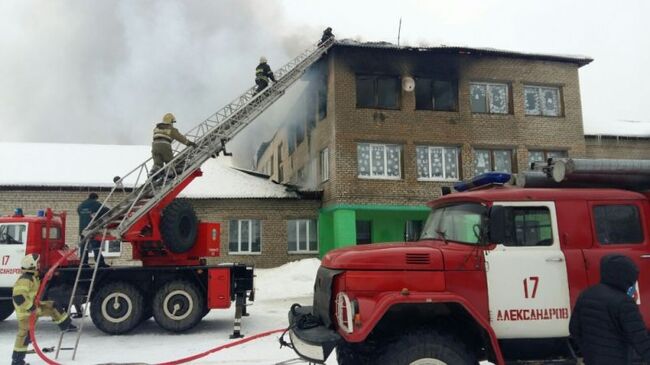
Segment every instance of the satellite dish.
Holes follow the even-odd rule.
[[[408,76],[402,78],[402,87],[404,91],[410,92],[414,90],[415,86],[415,82],[413,78]]]

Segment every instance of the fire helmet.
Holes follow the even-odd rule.
[[[175,116],[171,113],[166,113],[163,117],[162,122],[163,124],[167,124],[171,125],[171,124],[176,122],[176,120]]]
[[[261,55],[259,62],[262,63],[267,63],[267,61],[266,57],[262,56]]]
[[[22,270],[33,271],[37,270],[39,265],[40,256],[38,254],[32,253],[34,254],[29,254],[24,257],[21,261],[21,268]]]

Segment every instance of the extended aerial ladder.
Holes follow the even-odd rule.
[[[203,163],[210,158],[226,152],[226,143],[233,138],[265,110],[281,97],[290,86],[302,77],[308,68],[320,59],[334,44],[334,37],[311,47],[274,72],[277,81],[258,93],[256,87],[252,87],[185,134],[186,138],[196,143],[196,147],[182,148],[178,141],[172,145],[175,155],[172,161],[156,171],[151,171],[152,159],[150,158],[126,174],[115,179],[115,185],[104,199],[101,205],[109,210],[99,217],[95,217],[81,234],[85,249],[79,253],[81,258],[87,254],[89,242],[100,237],[103,245],[107,237],[116,237],[128,242],[152,240],[160,240],[160,233],[156,225],[159,221],[162,210],[195,178],[202,175],[200,168]],[[82,277],[83,260],[80,260],[68,307],[69,313],[76,297],[80,281],[88,281],[88,293],[84,299],[85,304],[81,313],[82,319],[90,302],[98,266],[94,265],[91,278]],[[82,320],[78,330],[72,358],[75,357],[84,322]],[[59,338],[56,357],[58,356],[64,333]]]

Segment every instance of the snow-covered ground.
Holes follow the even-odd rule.
[[[59,363],[68,364],[143,363],[152,364],[181,358],[205,351],[231,341],[228,337],[232,332],[234,313],[234,308],[227,310],[212,310],[197,327],[185,334],[171,334],[159,328],[152,319],[144,323],[127,335],[111,336],[96,329],[87,318],[76,359],[71,361],[71,351],[62,351],[59,359]],[[308,259],[290,263],[274,269],[256,269],[256,301],[249,308],[250,317],[244,317],[242,323],[242,333],[250,335],[287,326],[287,313],[290,305],[297,302],[306,305],[311,305],[313,284],[317,269],[320,262],[316,259]],[[251,365],[267,365],[297,358],[294,352],[287,348],[279,348],[278,339],[279,335],[273,335],[222,351],[195,361],[190,364]],[[0,364],[9,363],[11,356],[17,325],[16,318],[13,316],[0,323]],[[57,345],[59,331],[55,325],[45,319],[38,323],[37,338],[41,347]],[[63,347],[71,346],[74,342],[76,334],[66,334]],[[32,364],[45,364],[33,353],[26,358]],[[329,365],[337,364],[333,354],[327,363]],[[286,363],[301,364],[297,361]]]

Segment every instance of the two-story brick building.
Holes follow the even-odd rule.
[[[321,253],[350,244],[402,240],[418,230],[428,211],[425,203],[438,195],[441,186],[487,171],[515,172],[526,168],[531,161],[553,156],[585,157],[586,151],[582,119],[578,69],[592,61],[587,57],[534,54],[462,47],[399,47],[386,43],[361,43],[343,40],[338,42],[308,76],[311,86],[294,107],[294,116],[258,151],[256,168],[280,182],[288,182],[323,190],[323,203],[318,220]]]

